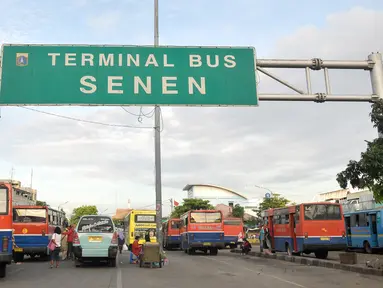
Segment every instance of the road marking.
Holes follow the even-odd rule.
[[[121,269],[119,263],[119,257],[115,257],[118,259],[116,259],[117,263],[117,271],[116,284],[117,288],[123,288],[122,281],[122,274]]]
[[[263,275],[274,279],[279,281],[293,285],[297,287],[304,288],[309,288],[295,282],[289,281],[279,277],[269,274],[259,271],[245,267],[242,267],[242,268],[251,272],[255,272]],[[226,261],[214,259],[215,258],[211,258],[204,256],[201,257],[212,261],[220,262],[229,266],[233,266],[232,264]]]
[[[9,272],[7,272],[8,275],[12,275],[13,274],[18,273],[24,270],[24,268],[20,268],[13,270]]]

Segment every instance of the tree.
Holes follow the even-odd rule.
[[[36,200],[36,206],[50,206],[46,203],[48,202]]]
[[[242,205],[236,204],[235,205],[232,210],[232,216],[235,217],[241,218],[243,219],[245,212],[244,207],[240,206]]]
[[[96,215],[98,214],[98,210],[96,206],[92,205],[83,205],[83,206],[75,208],[73,210],[70,221],[71,223],[76,225],[81,217],[81,216],[86,215]]]
[[[124,220],[117,219],[113,219],[114,225],[117,227],[123,227],[124,221]]]
[[[367,141],[367,147],[366,151],[361,153],[360,161],[350,160],[345,170],[337,174],[337,178],[336,179],[342,189],[346,189],[349,184],[354,188],[364,189],[366,188],[372,191],[377,202],[383,202],[383,138],[377,138],[371,142]],[[372,104],[372,110],[370,114],[371,122],[373,123],[373,127],[378,129],[378,133],[383,134],[383,100],[380,100]]]
[[[191,198],[188,198],[183,200],[183,204],[179,206],[175,207],[174,211],[172,212],[171,217],[178,218],[183,214],[189,211],[190,210],[211,210],[215,208],[210,204],[211,203],[207,200]]]
[[[273,193],[271,197],[269,198],[264,198],[262,202],[259,205],[258,209],[256,210],[257,216],[260,220],[261,218],[261,212],[268,209],[273,208],[281,208],[287,206],[288,204],[292,205],[296,204],[281,196],[280,195],[280,194]]]

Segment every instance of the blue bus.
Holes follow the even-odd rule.
[[[344,213],[345,224],[347,244],[348,249],[359,249],[363,248],[367,253],[373,253],[374,250],[383,249],[383,206],[378,208],[370,209],[347,212]]]
[[[181,225],[180,229],[181,237],[181,248],[186,253],[190,255],[194,254],[196,250],[203,251],[206,255],[209,251],[210,255],[218,255],[218,249],[224,248],[224,228],[222,212],[218,210],[192,210],[181,216]]]

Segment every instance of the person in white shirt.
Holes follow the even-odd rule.
[[[53,268],[54,260],[56,263],[56,268],[60,267],[59,266],[59,260],[60,260],[59,256],[61,248],[61,231],[60,227],[56,227],[54,231],[54,233],[51,240],[54,245],[55,245],[55,249],[52,251],[51,252],[51,257],[50,268]]]

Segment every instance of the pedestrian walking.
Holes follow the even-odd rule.
[[[119,229],[118,236],[118,245],[120,254],[122,254],[123,246],[125,243],[125,237],[123,229]]]
[[[51,250],[51,256],[50,267],[52,270],[55,261],[56,263],[56,268],[60,267],[59,266],[60,257],[59,256],[61,248],[61,231],[60,227],[56,227],[52,236],[51,242],[55,249]]]

